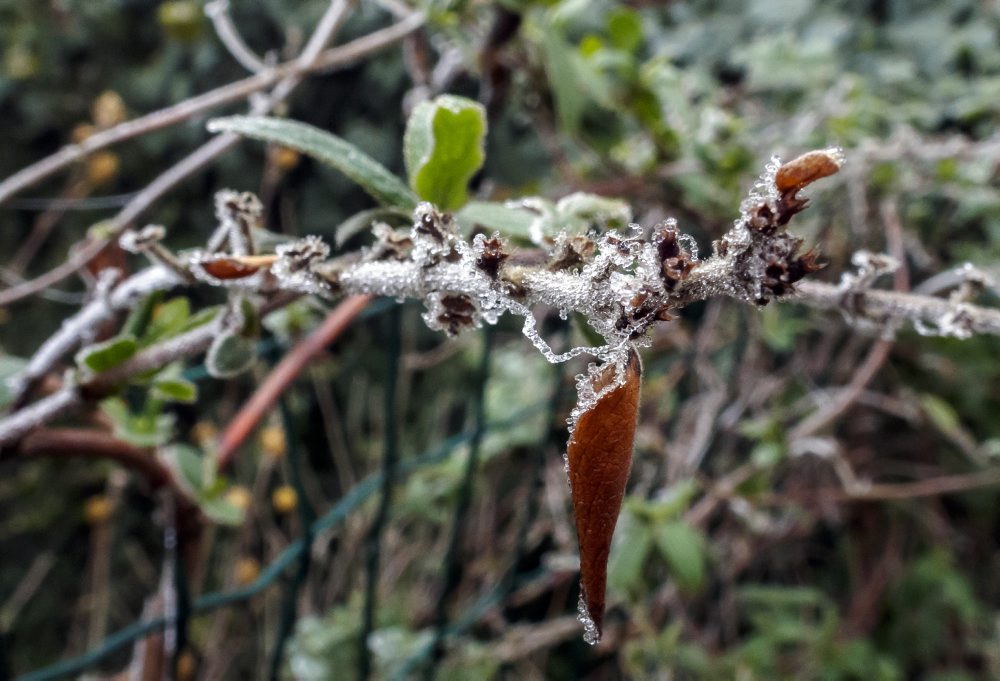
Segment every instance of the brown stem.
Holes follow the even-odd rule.
[[[36,430],[26,435],[12,453],[20,458],[37,458],[42,457],[68,459],[79,458],[111,460],[141,475],[154,488],[176,486],[171,471],[157,460],[151,452],[121,440],[109,434],[93,430],[76,428],[49,428]]]

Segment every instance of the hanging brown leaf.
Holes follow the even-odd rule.
[[[580,613],[586,629],[585,638],[589,643],[596,643],[601,637],[604,611],[608,560],[612,538],[623,499],[631,462],[637,419],[641,377],[641,367],[638,355],[632,349],[627,360],[625,383],[605,395],[590,409],[580,416],[568,444],[567,461],[580,550],[581,576],[581,604]],[[594,380],[594,389],[597,393],[615,380],[615,365],[609,365]]]

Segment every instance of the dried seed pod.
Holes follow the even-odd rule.
[[[496,280],[499,276],[499,272],[505,260],[509,259],[509,254],[504,251],[504,245],[498,233],[494,233],[491,237],[487,238],[483,235],[477,235],[476,239],[474,243],[481,248],[476,259],[476,267],[484,272],[492,279]]]
[[[581,579],[581,604],[580,613],[586,629],[585,640],[595,644],[601,637],[604,611],[608,561],[612,538],[621,506],[631,463],[637,420],[641,378],[641,366],[637,352],[630,350],[624,383],[604,395],[594,406],[579,417],[568,445],[567,462],[580,551]],[[616,366],[610,364],[594,380],[593,388],[597,393],[615,380]]]
[[[836,147],[830,149],[810,151],[782,165],[777,171],[775,177],[775,186],[781,194],[793,194],[811,183],[839,172],[844,160],[842,151]]]

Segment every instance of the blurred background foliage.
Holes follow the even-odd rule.
[[[496,328],[485,391],[486,433],[465,524],[457,586],[442,607],[443,567],[470,449],[465,443],[399,481],[383,532],[375,632],[368,643],[376,679],[434,667],[440,678],[576,679],[923,679],[935,681],[1000,678],[1000,496],[995,485],[939,494],[943,476],[989,472],[1000,464],[1000,347],[996,338],[934,339],[904,329],[878,372],[837,419],[803,435],[801,425],[851,381],[878,341],[839,317],[787,305],[756,311],[722,299],[693,306],[659,329],[644,356],[646,378],[635,463],[611,561],[606,641],[594,649],[583,643],[576,621],[576,550],[561,451],[579,363],[554,368],[528,346],[509,318]],[[1000,10],[994,2],[897,0],[531,1],[427,0],[428,25],[415,39],[335,74],[310,77],[279,113],[339,134],[402,176],[402,135],[415,80],[440,60],[452,60],[441,89],[484,102],[490,118],[484,170],[472,181],[474,199],[491,200],[588,192],[624,201],[643,226],[674,215],[706,252],[735,216],[741,199],[769,157],[837,144],[849,159],[843,173],[822,185],[795,227],[830,263],[820,277],[835,282],[857,249],[902,252],[912,285],[969,261],[1000,277]],[[229,524],[212,524],[188,580],[192,594],[248,584],[302,531],[302,503],[322,513],[379,466],[389,421],[398,422],[404,462],[473,427],[482,337],[474,333],[451,340],[424,328],[417,305],[377,305],[304,374],[225,479],[212,484]],[[222,46],[195,0],[0,0],[0,178],[87,134],[246,76]],[[9,670],[21,673],[84,650],[139,617],[165,560],[155,496],[108,463],[38,460],[1,463],[0,488],[0,628]],[[51,268],[122,202],[207,138],[203,117],[119,145],[0,206],[0,241],[7,284]],[[222,187],[256,191],[264,201],[269,230],[287,234],[317,234],[349,251],[366,243],[366,231],[341,226],[373,202],[343,176],[289,150],[246,143],[174,190],[148,213],[178,249],[202,244],[214,226],[211,195]],[[367,537],[378,495],[317,539],[279,676],[302,679],[345,678],[360,666]],[[250,374],[225,382],[206,380],[199,366],[185,367],[200,389],[196,404],[128,403],[104,410],[113,423],[130,422],[155,444],[181,446],[195,470],[219,430],[279,356],[322,317],[324,305],[308,300],[266,319],[258,364]],[[279,588],[192,622],[186,656],[190,678],[266,678],[282,615]],[[253,50],[292,58],[327,5],[324,1],[232,0],[232,17]],[[0,342],[8,364],[29,356],[76,306],[85,283],[65,282],[55,291],[0,311]],[[456,623],[490,593],[499,595],[434,655],[426,653],[440,610]],[[343,30],[342,42],[390,23],[376,2],[361,1]],[[541,311],[544,334],[562,345],[587,342],[578,323]],[[931,492],[854,498],[866,483],[924,483]],[[302,456],[304,500],[290,486],[289,447]],[[398,360],[397,400],[386,408],[385,380]],[[196,291],[185,295],[192,310],[218,301]],[[130,657],[123,649],[98,668],[120,670]],[[385,339],[399,330],[398,357]]]

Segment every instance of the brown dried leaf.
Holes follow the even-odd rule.
[[[638,355],[632,349],[627,362],[625,382],[601,398],[595,406],[580,416],[568,445],[567,459],[580,551],[582,604],[593,625],[593,631],[588,627],[586,639],[593,644],[600,640],[604,612],[608,560],[612,538],[622,503],[631,463],[637,420],[641,378],[641,367]],[[615,367],[609,364],[595,381],[595,392],[608,385],[615,379]]]
[[[275,261],[275,257],[270,255],[263,256],[220,256],[212,259],[199,262],[201,269],[216,279],[225,280],[239,279],[251,276],[263,267],[268,267]]]
[[[793,194],[808,185],[820,179],[837,173],[843,164],[843,154],[838,148],[810,151],[782,165],[777,171],[775,177],[775,186],[781,194]]]

